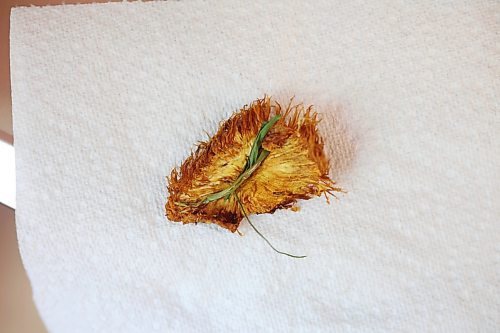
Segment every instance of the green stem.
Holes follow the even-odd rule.
[[[201,202],[204,204],[220,199],[224,197],[227,199],[232,195],[245,180],[249,178],[252,174],[264,160],[268,156],[270,152],[266,150],[262,150],[257,159],[254,165],[242,172],[236,180],[227,188],[218,192],[209,195]]]
[[[227,200],[238,188],[246,179],[250,177],[260,164],[266,159],[270,152],[262,148],[262,143],[265,137],[271,128],[281,117],[281,115],[276,115],[269,120],[263,123],[253,143],[246,163],[241,173],[233,183],[228,187],[220,191],[208,195],[198,202],[190,203],[176,202],[176,204],[182,207],[196,207],[224,198]]]
[[[247,215],[243,205],[237,193],[233,193],[237,201],[244,216],[254,230],[261,238],[265,240],[268,245],[276,252],[290,257],[297,258],[304,258],[307,256],[302,256],[294,255],[284,252],[277,250],[270,242],[270,241],[266,239],[252,223]]]
[[[276,115],[268,121],[263,123],[255,139],[250,152],[247,162],[247,167],[253,166],[256,162],[259,156],[262,143],[265,137],[271,128],[281,117],[281,115]]]

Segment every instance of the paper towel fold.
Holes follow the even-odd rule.
[[[269,1],[251,1],[118,3],[14,9],[11,18],[11,66],[17,174],[17,226],[21,254],[33,287],[35,301],[50,332],[252,331],[413,331],[494,332],[500,330],[499,280],[500,264],[499,185],[499,77],[497,4],[485,2],[438,4],[434,2],[404,3],[389,2]],[[282,211],[253,217],[256,225],[281,249],[309,255],[302,261],[274,254],[244,222],[242,238],[211,226],[171,224],[164,216],[167,173],[187,156],[193,144],[233,111],[266,93],[284,101],[294,94],[295,100],[314,105],[324,118],[321,127],[332,162],[332,175],[349,193],[327,206],[322,198],[301,202],[301,212]]]

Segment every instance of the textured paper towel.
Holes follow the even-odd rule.
[[[21,254],[33,286],[35,301],[49,330],[55,332],[244,331],[401,331],[494,332],[500,330],[499,119],[499,5],[494,2],[418,2],[335,2],[326,0],[309,2],[291,1],[130,3],[13,9],[11,31],[11,62],[18,191],[17,225]],[[322,129],[332,161],[332,175],[349,193],[327,206],[323,198],[302,202],[300,213],[284,211],[252,217],[261,231],[281,249],[309,256],[301,261],[276,254],[243,222],[244,238],[211,226],[171,224],[164,216],[167,174],[186,157],[194,143],[239,107],[266,93],[285,102],[293,93],[298,101],[314,105],[323,115]]]

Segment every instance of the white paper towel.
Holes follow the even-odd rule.
[[[149,332],[153,330],[179,332],[263,331],[286,332],[340,331],[493,332],[500,330],[499,118],[500,82],[498,2],[350,2],[318,1],[195,1],[103,4],[14,9],[11,18],[11,66],[18,190],[16,217],[21,254],[33,287],[35,301],[50,332]],[[309,256],[301,261],[276,254],[243,222],[244,238],[211,226],[171,224],[164,216],[167,174],[186,157],[196,141],[206,138],[204,130],[213,133],[222,119],[266,92],[284,102],[292,95],[323,113],[322,130],[332,162],[332,175],[349,193],[328,206],[322,198],[301,202],[301,212],[284,211],[252,217],[258,227],[279,249]]]

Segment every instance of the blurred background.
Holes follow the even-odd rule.
[[[0,0],[0,7],[0,333],[21,332],[47,332],[33,303],[31,287],[22,263],[18,249],[15,225],[15,173],[14,162],[15,144],[13,138],[12,116],[10,86],[9,53],[9,40],[10,8],[18,6],[34,6],[81,3],[111,2],[102,0],[82,0],[78,1],[70,0]]]

